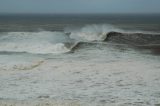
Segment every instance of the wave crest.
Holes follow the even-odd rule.
[[[66,27],[65,32],[69,32],[70,33],[69,37],[70,35],[70,38],[75,39],[79,41],[103,41],[106,37],[106,33],[108,33],[112,31],[121,32],[122,32],[122,30],[114,27],[115,26],[105,24],[99,25],[94,24],[92,25],[88,25],[78,28],[80,27],[76,28],[67,28]]]

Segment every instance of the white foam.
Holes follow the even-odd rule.
[[[65,42],[69,41],[69,39],[64,33],[58,32],[49,32],[43,31],[41,32],[13,32],[7,33],[0,37],[0,51],[15,52],[20,52],[37,53],[41,54],[52,53],[64,53],[69,51],[69,47],[68,49],[63,42]]]
[[[65,46],[63,43],[54,44],[54,45],[50,43],[46,42],[36,43],[38,44],[34,43],[36,44],[30,43],[22,43],[24,44],[20,43],[22,44],[16,43],[11,43],[7,42],[9,43],[1,43],[0,45],[0,49],[1,51],[14,52],[21,52],[36,53],[40,54],[55,53],[64,53],[69,51],[70,50],[66,47]]]
[[[83,105],[85,104],[81,105],[82,104],[78,101],[72,100],[68,101],[70,100],[67,101],[67,100],[60,101],[48,99],[43,100],[45,99],[41,100],[43,99],[39,100],[33,100],[23,101],[9,100],[0,100],[0,106],[13,106],[11,105],[16,106],[91,106],[89,105]]]

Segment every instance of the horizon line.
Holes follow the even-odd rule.
[[[24,15],[22,14],[27,15],[27,14],[30,15],[35,15],[33,14],[38,15],[78,15],[82,14],[86,15],[90,15],[94,14],[92,15],[100,14],[104,15],[107,14],[105,15],[110,14],[114,14],[112,15],[116,14],[114,15],[119,14],[123,14],[121,15],[125,14],[123,15],[127,14],[125,15],[130,14],[134,14],[132,15],[136,14],[141,15],[142,14],[143,15],[147,14],[145,15],[149,14],[147,15],[154,14],[160,14],[160,13],[156,12],[158,13],[154,12],[156,13],[145,13],[147,12],[141,13],[135,13],[137,12],[133,13],[126,13],[128,12],[122,13],[123,12],[119,13],[121,12],[117,13],[35,13],[29,12],[31,13],[27,12],[29,13],[18,13],[14,12],[16,13],[1,12],[0,11],[0,15],[4,15],[2,14],[6,15],[4,14],[9,15],[11,14],[12,16],[12,14],[15,15],[13,14],[18,15],[22,15],[20,14]]]

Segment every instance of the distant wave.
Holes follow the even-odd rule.
[[[111,25],[89,25],[79,28],[66,28],[64,32],[53,32],[49,31],[31,32],[6,32],[0,33],[0,52],[20,52],[40,54],[61,53],[67,53],[79,48],[80,45],[85,44],[99,44],[103,42],[116,43],[120,45],[121,44],[125,44],[140,47],[152,48],[153,47],[160,48],[160,34],[150,32],[136,31],[125,31],[121,29],[115,27]]]

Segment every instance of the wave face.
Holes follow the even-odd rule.
[[[128,44],[136,46],[140,46],[151,45],[160,45],[160,35],[158,34],[154,34],[138,33],[125,33],[115,32],[111,32],[106,35],[107,36],[105,40],[104,41],[110,42],[114,42],[124,44]]]
[[[113,42],[125,44],[141,45],[154,44],[160,44],[160,36],[159,36],[154,33],[152,34],[147,32],[139,31],[125,31],[121,29],[115,27],[111,25],[105,25],[107,24],[98,25],[94,24],[92,25],[87,25],[83,27],[69,27],[65,28],[64,32],[41,31],[37,32],[6,32],[0,33],[0,52],[23,52],[39,54],[61,53],[64,53],[69,52],[78,47],[78,45],[82,44],[83,43],[93,43],[93,41],[96,41],[96,43],[101,42]],[[144,34],[147,33],[149,34]]]

